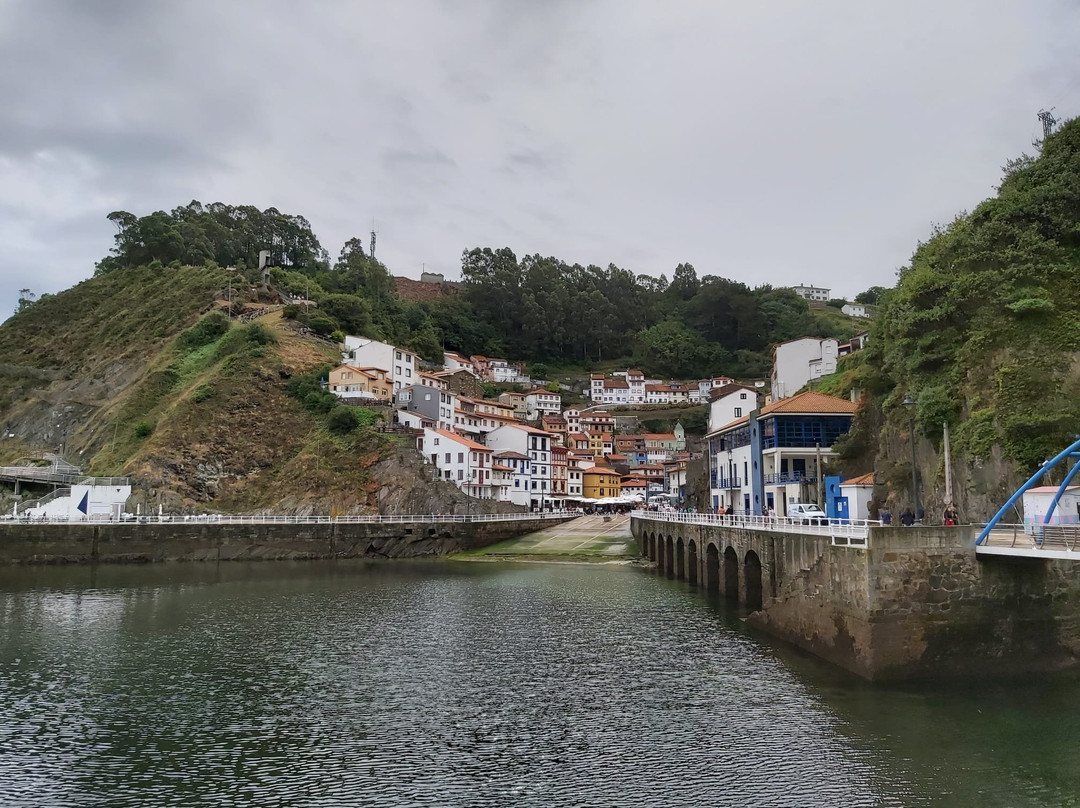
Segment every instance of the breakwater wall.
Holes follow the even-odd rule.
[[[871,680],[900,680],[950,676],[1014,674],[1074,666],[1080,662],[1080,562],[976,555],[974,527],[871,528],[864,547],[834,545],[829,537],[730,526],[682,524],[634,517],[633,530],[643,555],[656,562],[659,572],[703,587],[749,608],[748,623]]]
[[[174,561],[272,560],[368,557],[407,558],[450,554],[480,547],[550,527],[574,517],[493,521],[436,521],[351,523],[335,522],[306,524],[150,523],[0,524],[0,564],[94,563],[137,563]]]

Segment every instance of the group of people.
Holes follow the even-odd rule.
[[[905,527],[910,527],[916,524],[923,524],[925,520],[925,510],[920,507],[917,511],[913,511],[909,506],[899,515],[899,523]],[[955,526],[959,524],[959,514],[955,504],[947,503],[943,509],[942,524],[946,526]],[[886,504],[879,512],[879,518],[882,525],[892,525],[892,513]]]

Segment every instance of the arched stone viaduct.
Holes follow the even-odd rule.
[[[693,524],[635,512],[631,526],[642,556],[654,562],[659,573],[716,593],[751,610],[747,622],[869,679],[902,679],[1044,670],[1080,664],[1080,561],[1064,561],[975,555],[973,527],[871,528],[865,546],[834,545],[830,537],[716,524]]]

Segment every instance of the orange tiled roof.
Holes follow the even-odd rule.
[[[470,449],[475,451],[492,452],[492,449],[472,441],[458,433],[449,432],[441,429],[433,429],[433,431],[442,436],[452,440]]]
[[[779,399],[761,409],[762,416],[772,413],[827,414],[854,414],[858,408],[858,404],[845,399],[827,395],[813,391],[806,391],[789,398]]]
[[[854,486],[859,486],[874,485],[874,473],[872,472],[856,477],[852,478],[841,483],[841,485],[845,486],[849,485]]]

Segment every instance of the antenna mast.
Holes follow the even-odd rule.
[[[376,245],[376,240],[375,221],[373,218],[372,223],[372,228],[370,236],[370,256],[373,261],[375,259]]]
[[[1055,126],[1061,121],[1054,116],[1053,111],[1056,107],[1053,107],[1049,110],[1042,109],[1038,112],[1037,116],[1042,125],[1043,131],[1043,140],[1034,141],[1033,145],[1041,148],[1043,143],[1052,133]]]

